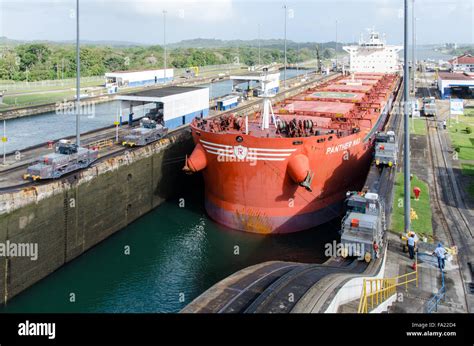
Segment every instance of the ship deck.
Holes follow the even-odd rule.
[[[300,94],[284,100],[273,105],[273,113],[269,129],[262,129],[262,115],[258,112],[253,116],[248,114],[247,119],[241,116],[227,115],[210,119],[195,119],[192,124],[193,129],[215,133],[246,134],[257,137],[300,137],[317,136],[335,133],[338,137],[345,136],[364,129],[368,130],[374,123],[394,89],[398,76],[394,74],[370,73],[358,73],[351,76],[343,76],[309,89]]]

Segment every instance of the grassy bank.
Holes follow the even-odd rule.
[[[417,177],[415,175],[411,182],[411,207],[415,212],[418,217],[411,220],[412,229],[415,233],[424,235],[431,239],[433,231],[431,219],[432,217],[428,185]],[[397,173],[395,185],[395,189],[393,206],[391,230],[396,233],[400,233],[404,232],[404,210],[403,206],[404,194],[404,178],[402,173]],[[420,198],[416,202],[413,190],[414,187],[419,187],[421,190]]]
[[[68,91],[51,92],[36,94],[27,94],[15,96],[5,96],[4,101],[5,105],[10,106],[19,106],[17,107],[45,104],[59,102],[61,102],[65,99],[73,98],[75,96],[75,92],[72,90]]]
[[[427,134],[426,123],[424,119],[416,119],[412,118],[408,121],[410,121],[410,132],[411,134],[420,135],[425,135]]]
[[[458,116],[450,120],[449,133],[451,140],[453,149],[458,153],[458,158],[461,162],[462,174],[470,177],[470,182],[467,188],[468,194],[474,199],[474,161],[474,136],[474,108],[466,108],[463,116]],[[464,161],[470,161],[468,162],[462,162]]]

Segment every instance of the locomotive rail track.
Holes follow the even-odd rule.
[[[455,245],[458,249],[458,268],[464,293],[465,303],[468,311],[472,311],[469,301],[466,282],[469,281],[467,264],[473,260],[473,234],[471,226],[468,220],[461,209],[466,207],[455,178],[446,158],[446,152],[447,144],[443,139],[439,129],[437,118],[430,119],[426,117],[425,124],[427,131],[427,137],[429,157],[428,156],[433,175],[434,182],[433,187],[435,197],[434,201],[437,211],[436,215],[441,222],[443,230],[451,246]],[[431,96],[428,84],[422,90],[423,96]]]

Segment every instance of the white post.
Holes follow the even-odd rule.
[[[164,81],[166,84],[166,78],[167,60],[166,41],[166,15],[167,11],[165,10],[163,10],[163,26],[164,44]]]
[[[76,0],[76,144],[79,148],[80,144],[80,70],[80,39],[79,32],[80,34],[79,27],[79,0]]]
[[[286,91],[286,84],[287,60],[287,14],[288,16],[287,5],[285,4],[284,3],[283,8],[285,12],[284,25],[284,88]]]
[[[119,120],[121,124],[122,121],[123,114],[122,103],[123,101],[120,101],[119,114],[120,119]]]
[[[248,114],[246,114],[245,121],[245,134],[248,135]]]
[[[262,129],[264,130],[269,128],[269,116],[268,99],[266,98],[264,98],[263,112],[262,125]]]
[[[3,125],[3,135],[2,139],[3,145],[3,164],[6,165],[6,144],[7,140],[6,133],[6,121],[4,118]]]
[[[260,33],[261,28],[261,24],[258,24],[258,64],[260,67],[261,63],[261,40],[260,36],[261,32]]]
[[[115,138],[115,142],[118,142],[118,133],[119,117],[119,111],[117,111],[116,114],[115,120],[114,124],[116,128],[115,131],[116,129]],[[121,106],[121,102],[120,100],[120,104]]]

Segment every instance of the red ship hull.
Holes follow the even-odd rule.
[[[378,106],[364,113],[364,118],[352,122],[357,124],[357,131],[347,133],[330,131],[335,126],[324,124],[329,131],[315,135],[285,137],[281,136],[267,137],[261,134],[256,128],[248,133],[235,130],[217,131],[202,125],[192,124],[192,131],[196,148],[187,163],[190,171],[202,171],[205,183],[205,208],[210,217],[221,224],[233,229],[264,234],[287,233],[305,230],[327,222],[340,215],[347,191],[362,190],[372,159],[373,139],[376,131],[382,130],[393,99],[396,82],[395,77],[386,88],[386,92],[378,101]],[[290,101],[292,109],[313,110],[331,104],[322,102],[313,104],[302,101]],[[339,102],[334,102],[334,108],[343,111],[356,106],[351,103],[349,108]],[[287,102],[276,109],[278,113],[284,115]],[[316,122],[324,123],[324,116],[319,115],[312,118]]]

